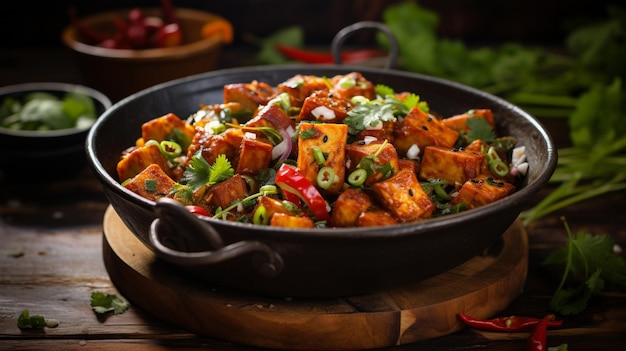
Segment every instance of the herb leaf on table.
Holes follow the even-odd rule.
[[[560,283],[550,302],[550,306],[554,311],[564,315],[575,315],[586,309],[588,302],[594,294],[603,290],[607,284],[626,289],[626,261],[613,251],[614,243],[611,237],[607,234],[595,235],[586,232],[580,231],[574,237],[567,222],[563,219],[568,237],[567,245],[551,253],[544,261],[544,265],[565,264],[565,269]]]

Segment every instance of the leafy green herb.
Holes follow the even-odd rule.
[[[623,289],[626,288],[626,261],[613,251],[614,242],[608,234],[596,235],[580,231],[574,237],[567,223],[562,217],[568,237],[567,246],[555,251],[547,257],[544,264],[565,264],[565,269],[560,283],[549,304],[553,310],[564,315],[575,315],[586,309],[588,302],[594,294],[604,289],[607,284],[612,284]],[[569,280],[571,286],[566,286]]]
[[[572,204],[604,194],[626,190],[626,125],[623,121],[626,117],[626,92],[619,79],[607,86],[597,85],[580,97],[576,110],[570,117],[570,132],[573,146],[559,149],[557,167],[550,180],[550,184],[561,184],[532,208],[521,214],[523,220],[526,225],[539,218]]]
[[[215,163],[211,166],[202,155],[202,148],[199,151],[195,153],[185,170],[181,179],[181,183],[185,184],[192,188],[195,192],[203,186],[210,186],[228,179],[234,175],[234,170],[225,154],[220,154],[216,159]]]
[[[92,292],[90,302],[92,309],[97,313],[101,314],[113,311],[114,314],[122,314],[129,308],[129,304],[126,300],[119,296],[114,294],[110,294],[102,292]]]
[[[348,112],[348,116],[344,119],[344,123],[348,125],[350,134],[357,134],[361,131],[371,128],[377,127],[380,123],[396,120],[394,113],[394,106],[388,104],[374,103],[367,103],[358,105]]]
[[[485,118],[471,118],[467,120],[467,125],[469,129],[465,137],[468,144],[475,140],[481,140],[486,143],[492,143],[496,138],[496,133],[488,122]]]
[[[43,316],[35,315],[31,316],[28,309],[24,309],[18,318],[17,326],[21,329],[37,329],[46,327],[47,325],[45,318]]]
[[[0,106],[0,127],[18,130],[53,130],[77,127],[81,128],[91,126],[96,118],[96,113],[95,106],[92,100],[89,96],[75,92],[70,92],[61,98],[46,92],[35,92],[27,95],[21,100],[10,97],[5,99]]]

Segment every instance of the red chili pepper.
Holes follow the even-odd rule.
[[[204,208],[196,205],[188,205],[184,207],[190,212],[197,215],[208,216],[210,216],[209,215],[208,211]]]
[[[526,350],[531,351],[546,351],[547,347],[547,330],[550,322],[553,320],[554,316],[552,315],[547,315],[536,324],[527,341],[527,346]]]
[[[543,320],[540,318],[512,316],[506,317],[500,317],[486,320],[474,318],[460,312],[457,317],[467,325],[479,329],[495,331],[504,331],[513,332],[530,330]],[[549,327],[556,327],[562,325],[563,321],[554,319],[555,315],[550,315],[551,317],[548,324]]]
[[[312,183],[300,172],[293,166],[286,164],[282,164],[278,170],[275,179],[276,183],[283,191],[295,194],[307,205],[317,220],[328,220],[330,217],[327,208],[326,202],[322,196]]]
[[[281,53],[287,57],[293,59],[307,63],[319,64],[328,63],[334,63],[334,58],[332,53],[306,50],[296,47],[283,44],[276,44],[276,49]],[[364,60],[369,58],[378,57],[384,55],[381,51],[372,49],[364,49],[362,50],[358,50],[341,53],[341,59],[344,63]]]

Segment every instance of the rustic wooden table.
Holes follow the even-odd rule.
[[[98,316],[90,308],[90,296],[93,291],[118,292],[102,262],[103,219],[108,203],[97,180],[86,167],[79,174],[67,179],[45,183],[19,182],[0,179],[0,350],[47,350],[51,349],[102,350],[122,349],[127,350],[246,350],[250,348],[197,335],[169,324],[153,316],[150,311],[131,306],[125,314]],[[565,216],[574,231],[583,230],[596,234],[609,233],[621,247],[626,247],[626,194],[622,192],[582,203],[536,221],[527,228],[529,243],[529,260],[528,275],[523,293],[500,314],[541,316],[549,312],[549,299],[559,282],[561,271],[542,266],[542,262],[550,252],[564,245],[567,236],[560,217]],[[611,290],[594,297],[586,312],[574,317],[564,317],[564,327],[548,331],[548,346],[554,346],[567,343],[570,350],[623,350],[626,344],[626,293]],[[524,350],[527,334],[483,332],[472,329],[465,329],[450,335],[397,347],[393,350],[473,350],[478,349],[501,350]],[[58,320],[59,327],[39,330],[22,330],[17,327],[18,316],[25,308],[31,313]],[[551,131],[559,138],[560,128]]]

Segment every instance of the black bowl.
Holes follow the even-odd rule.
[[[212,72],[165,83],[135,94],[117,103],[100,118],[87,137],[88,158],[113,207],[134,235],[159,256],[199,279],[215,285],[262,295],[304,297],[334,297],[365,293],[417,281],[440,273],[464,262],[499,240],[506,229],[514,222],[525,205],[548,181],[556,166],[556,151],[548,133],[533,117],[510,103],[481,91],[441,79],[392,70],[359,67],[337,66],[288,65],[239,68]],[[196,221],[194,216],[186,216],[169,203],[156,204],[124,189],[116,177],[116,165],[123,150],[134,143],[140,132],[141,124],[156,117],[172,112],[183,118],[196,111],[200,103],[209,104],[222,102],[222,85],[256,80],[275,85],[297,74],[310,74],[328,77],[359,70],[371,82],[388,85],[398,91],[406,90],[417,93],[436,111],[445,116],[476,108],[489,108],[493,110],[499,135],[514,135],[526,149],[530,170],[517,192],[497,202],[461,213],[411,224],[369,228],[297,229],[271,227],[207,219]],[[200,242],[185,249],[162,244],[173,237],[177,239],[191,236],[187,243],[195,241]],[[205,235],[211,236],[210,240],[201,239]]]
[[[85,142],[89,128],[70,128],[57,130],[37,131],[8,129],[0,127],[0,163],[1,173],[8,178],[16,180],[39,180],[43,181],[71,176],[75,172],[86,165]],[[97,115],[101,114],[112,105],[110,99],[102,93],[84,86],[66,83],[48,82],[35,82],[0,87],[0,102],[9,96],[21,100],[26,95],[33,92],[45,92],[50,93],[60,98],[68,92],[78,92],[90,96],[94,102]]]

